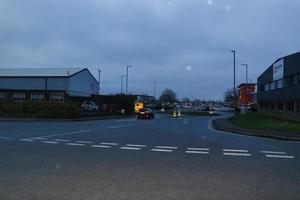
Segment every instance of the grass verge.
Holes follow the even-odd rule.
[[[285,120],[272,117],[263,115],[258,113],[248,113],[244,114],[239,114],[232,117],[228,119],[230,122],[239,127],[242,128],[253,130],[263,130],[279,132],[300,132],[300,121],[294,120],[296,121]]]

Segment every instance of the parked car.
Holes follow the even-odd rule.
[[[149,108],[142,108],[144,109],[140,109],[137,115],[137,118],[140,119],[154,119],[155,116],[153,111]]]
[[[92,101],[88,100],[87,100],[83,102],[81,106],[81,107],[84,111],[93,112],[97,112],[99,109],[96,103]]]

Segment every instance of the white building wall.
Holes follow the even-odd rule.
[[[69,76],[68,84],[68,88],[67,93],[71,96],[91,96],[91,94],[99,94],[99,88],[98,83],[94,78],[88,71],[87,69],[85,70],[70,77]]]
[[[15,77],[10,78],[6,78],[0,78],[0,89],[4,89],[23,90],[44,90],[45,88],[45,78],[25,78],[19,77],[13,78]]]

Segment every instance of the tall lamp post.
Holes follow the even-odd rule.
[[[102,70],[98,69],[98,82],[99,86],[98,84],[99,88],[99,95],[100,93],[100,85],[101,75],[101,71]]]
[[[248,82],[248,64],[241,64],[241,65],[246,67],[246,85]]]
[[[123,78],[127,76],[125,75],[121,75],[121,93],[123,93],[123,81],[124,83]]]
[[[133,66],[126,66],[126,95],[128,95],[128,69]]]
[[[156,89],[157,81],[154,81],[154,100],[156,96]]]
[[[233,69],[234,73],[234,89],[233,87],[234,91],[234,111],[236,112],[237,111],[236,98],[236,75],[235,77],[236,69],[235,71],[236,66],[235,68],[236,62],[235,57],[236,51],[235,50],[231,50],[231,51],[233,54],[233,63],[234,71]]]

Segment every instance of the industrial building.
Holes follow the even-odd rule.
[[[258,111],[278,116],[295,117],[300,117],[300,52],[298,52],[278,59],[258,77],[258,89],[257,93]]]
[[[11,99],[17,101],[27,101],[25,100],[38,101],[64,102],[73,97],[90,97],[99,94],[99,83],[90,72],[87,68],[23,68],[15,69],[5,68],[7,69],[0,68],[0,99]]]
[[[251,104],[255,103],[254,95],[256,91],[256,84],[254,83],[242,83],[238,86],[239,100],[239,106],[249,106]]]

